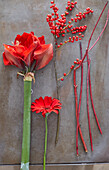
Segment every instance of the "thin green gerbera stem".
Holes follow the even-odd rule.
[[[21,170],[29,170],[29,165],[30,149],[30,135],[31,119],[31,88],[32,80],[29,81],[25,80],[24,83],[24,107],[23,122],[23,131],[22,146],[22,151],[21,166]]]
[[[47,135],[48,131],[47,124],[47,117],[49,116],[45,115],[45,140],[44,153],[43,166],[43,170],[45,170],[46,166],[46,158],[47,144]]]

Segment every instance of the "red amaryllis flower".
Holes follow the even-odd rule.
[[[48,113],[55,112],[57,115],[59,112],[59,108],[60,110],[62,105],[59,100],[54,98],[53,100],[52,97],[45,96],[44,100],[41,96],[40,98],[35,100],[36,101],[32,103],[31,108],[32,112],[36,111],[36,113],[40,113],[41,112],[43,116],[44,118],[45,116],[45,114]]]
[[[27,67],[31,67],[31,66],[35,60],[35,66],[37,70],[42,68],[48,64],[51,60],[53,57],[53,48],[52,44],[45,44],[44,36],[40,37],[36,37],[33,32],[29,33],[24,32],[22,35],[17,35],[13,44],[14,45],[8,45],[4,44],[5,50],[4,48],[3,59],[5,65],[14,65],[20,68],[24,68],[25,64]]]

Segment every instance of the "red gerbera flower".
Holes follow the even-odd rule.
[[[62,105],[59,100],[54,98],[53,100],[52,97],[45,96],[44,100],[41,96],[40,98],[35,100],[36,101],[32,103],[31,108],[32,112],[36,111],[36,113],[40,113],[41,112],[43,116],[44,118],[45,116],[45,114],[48,113],[55,112],[57,115],[59,112],[59,108],[60,110]]]
[[[51,60],[53,57],[53,48],[52,44],[45,44],[44,36],[40,37],[36,37],[33,32],[29,33],[24,32],[22,35],[17,35],[13,44],[14,45],[8,45],[4,44],[5,50],[4,48],[3,59],[5,65],[14,65],[20,68],[24,68],[26,64],[27,67],[31,67],[31,66],[35,60],[36,64],[36,69],[38,70],[42,68],[48,64]]]

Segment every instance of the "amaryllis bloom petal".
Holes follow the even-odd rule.
[[[23,51],[24,53],[25,47],[21,45],[17,46],[19,45],[15,45],[14,48],[15,52],[21,55],[22,55]]]
[[[35,42],[31,44],[29,48],[26,49],[23,53],[24,59],[27,66],[30,66],[31,64],[31,63],[33,56],[33,51],[37,48],[38,44],[38,42]]]
[[[5,54],[5,52],[3,52],[3,61],[5,65],[12,65],[6,57]]]
[[[42,37],[38,37],[39,40],[41,44],[45,44],[45,40],[43,35]]]
[[[33,112],[36,111],[36,113],[41,112],[43,117],[45,117],[46,114],[49,113],[53,112],[57,114],[58,114],[60,109],[61,109],[61,105],[62,105],[59,100],[55,99],[56,98],[52,99],[52,97],[45,96],[44,100],[41,96],[40,98],[35,100],[36,101],[32,103],[31,108],[31,109]]]
[[[37,50],[34,51],[34,58],[37,62],[37,68],[36,69],[38,70],[44,67],[52,60],[53,56],[53,48],[52,44],[47,44],[49,45],[44,44],[46,45],[42,45],[42,47]]]
[[[38,71],[49,63],[53,57],[53,49],[52,44],[45,44],[44,36],[37,38],[39,37],[35,36],[33,32],[27,33],[25,32],[21,35],[17,35],[13,44],[14,45],[8,45],[4,44],[5,50],[4,48],[3,59],[5,65],[14,65],[18,67],[23,69],[26,65],[28,68],[32,67],[32,63],[33,65],[35,70],[36,67]],[[35,62],[35,66],[34,64]]]
[[[13,47],[8,45],[4,44],[5,50],[4,49],[4,54],[2,55],[5,55],[5,58],[8,62],[9,60],[10,65],[14,65],[18,67],[22,68],[22,65],[20,59],[21,61],[21,57],[16,54],[16,52]],[[4,63],[5,65],[7,64],[5,63]]]

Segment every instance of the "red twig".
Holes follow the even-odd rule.
[[[88,119],[89,133],[91,146],[91,150],[93,151],[93,146],[92,137],[91,128],[90,121],[89,108],[89,94],[88,93],[89,89],[88,84],[89,86],[89,79],[90,65],[90,61],[88,59],[88,68],[87,81],[87,111]],[[87,52],[88,52],[88,51],[87,50]]]
[[[101,134],[102,134],[102,132],[98,119],[96,114],[94,105],[93,100],[92,94],[91,83],[90,70],[90,66],[88,69],[88,76],[89,84],[90,94],[91,102],[94,114],[96,121],[98,127]],[[89,56],[87,51],[87,59],[89,63]],[[88,65],[89,67],[89,64]]]
[[[83,137],[82,134],[79,123],[78,116],[79,118],[78,113],[79,110],[78,109],[77,92],[76,77],[76,70],[82,65],[84,60],[86,57],[89,50],[89,46],[93,35],[95,30],[102,15],[108,3],[108,1],[107,1],[97,21],[93,30],[89,39],[87,49],[83,58],[82,57],[82,61],[74,70],[74,86],[75,102],[76,113],[77,123],[77,128],[79,128],[80,136]],[[90,123],[89,110],[88,95],[88,80],[89,82],[90,90],[90,94],[92,94],[91,87],[91,81],[90,76],[88,76],[90,72],[90,68],[89,59],[88,61],[88,72],[89,72],[87,76],[87,104],[88,116],[89,128],[90,138],[91,144],[91,148],[93,151],[92,139],[91,130]],[[97,124],[99,128],[100,132],[102,132],[98,121],[96,113],[94,107],[92,95],[91,96],[91,101],[95,117]],[[78,131],[77,129],[76,142],[76,146],[77,156],[78,154]]]
[[[79,119],[81,104],[82,93],[83,81],[83,63],[81,66],[81,83],[80,92],[79,103],[77,115],[77,120],[78,118],[77,122],[78,124],[77,123],[76,136],[76,148],[78,148],[78,135],[79,123]],[[82,142],[85,150],[87,153],[87,148],[84,140],[82,135],[81,136]],[[82,46],[80,41],[80,56],[82,60]],[[82,134],[82,132],[80,133]],[[81,132],[81,129],[80,130]]]
[[[83,84],[83,64],[82,62],[81,69],[81,82],[80,93],[79,102],[78,113],[78,117],[79,117],[81,105],[82,92]],[[82,61],[82,46],[80,41],[80,55]]]
[[[87,148],[84,140],[80,126],[78,119],[78,102],[77,91],[76,78],[76,70],[74,70],[73,74],[74,72],[73,77],[74,82],[73,80],[74,84],[74,88],[75,102],[75,106],[76,114],[77,126],[79,130],[80,136],[85,150],[87,153]],[[78,135],[76,135],[76,151],[78,157]]]
[[[74,87],[75,101],[75,108],[76,114],[77,126],[77,128],[79,124],[78,119],[78,102],[77,91],[76,78],[76,72],[75,69],[73,73],[74,73],[73,79],[74,79],[73,83],[74,81]],[[76,134],[76,151],[78,157],[78,138],[77,140],[78,135]],[[77,131],[75,132],[77,133]]]
[[[97,39],[90,49],[89,48],[88,53],[96,44],[100,38],[104,31],[108,23],[109,15],[109,11],[108,9],[107,18],[107,19],[104,27],[102,31]]]
[[[93,35],[96,28],[101,17],[108,3],[108,1],[107,1],[98,19],[93,30],[89,39],[87,49],[83,58],[81,62],[75,69],[75,70],[79,68],[83,62],[87,55],[87,51],[89,50],[89,46]]]

